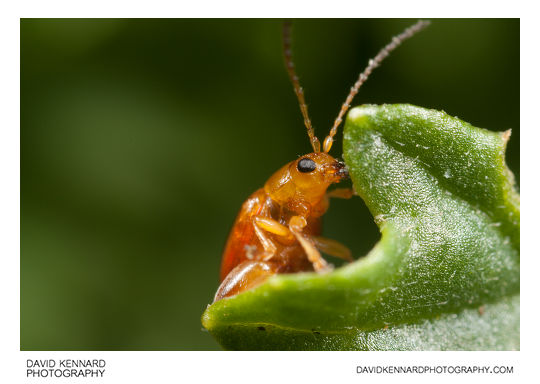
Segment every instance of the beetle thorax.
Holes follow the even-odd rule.
[[[300,215],[304,216],[310,213],[314,207],[318,206],[323,200],[328,187],[346,177],[346,171],[344,171],[344,165],[326,153],[318,152],[314,152],[303,156],[298,159],[287,164],[281,168],[269,178],[264,187],[265,192],[278,204]]]

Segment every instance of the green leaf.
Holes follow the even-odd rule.
[[[519,349],[519,196],[515,190],[513,177],[503,161],[509,132],[496,133],[474,127],[442,112],[406,105],[368,106],[353,108],[348,115],[344,135],[344,155],[357,193],[365,201],[382,233],[382,239],[367,256],[327,274],[306,273],[275,276],[257,288],[218,302],[208,307],[202,318],[203,325],[226,349],[411,350],[449,350]]]

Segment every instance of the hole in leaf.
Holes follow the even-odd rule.
[[[346,246],[351,250],[353,258],[358,259],[368,254],[380,239],[381,235],[372,215],[366,206],[363,200],[358,196],[354,196],[350,199],[331,199],[329,210],[323,217],[323,236],[340,242]],[[325,259],[337,267],[344,265],[346,262],[342,260],[328,255],[324,255]]]

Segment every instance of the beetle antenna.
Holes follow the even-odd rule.
[[[283,46],[285,62],[287,71],[294,88],[294,90],[300,104],[300,108],[311,144],[313,148],[314,152],[320,152],[320,144],[319,140],[315,135],[308,113],[307,105],[304,98],[304,93],[303,89],[300,85],[298,77],[296,74],[294,63],[292,58],[291,37],[292,22],[286,20],[283,24]]]
[[[406,29],[398,35],[393,37],[391,42],[381,49],[377,55],[373,59],[369,60],[368,65],[360,75],[343,104],[339,113],[327,137],[325,138],[323,146],[324,152],[328,153],[333,143],[333,138],[337,132],[337,128],[341,123],[344,115],[350,107],[352,101],[358,92],[360,87],[364,83],[375,68],[379,66],[384,59],[404,41],[411,37],[429,25],[429,21],[421,20]]]

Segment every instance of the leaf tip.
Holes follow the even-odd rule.
[[[201,323],[204,329],[211,332],[217,327],[219,321],[217,317],[220,317],[215,315],[220,312],[218,308],[220,305],[215,305],[221,302],[216,302],[218,303],[213,303],[207,306],[206,310],[204,312],[201,317]],[[225,300],[227,299],[222,299]]]
[[[212,326],[212,322],[207,309],[203,314],[201,318],[201,322],[203,327],[207,330],[211,330],[210,329]]]
[[[509,129],[501,133],[501,137],[505,145],[506,145],[510,138],[512,129]]]
[[[373,105],[360,105],[362,106],[358,106],[351,109],[347,116],[347,120],[349,120],[353,121],[357,124],[360,124],[369,118],[369,116],[373,114],[374,110]]]

